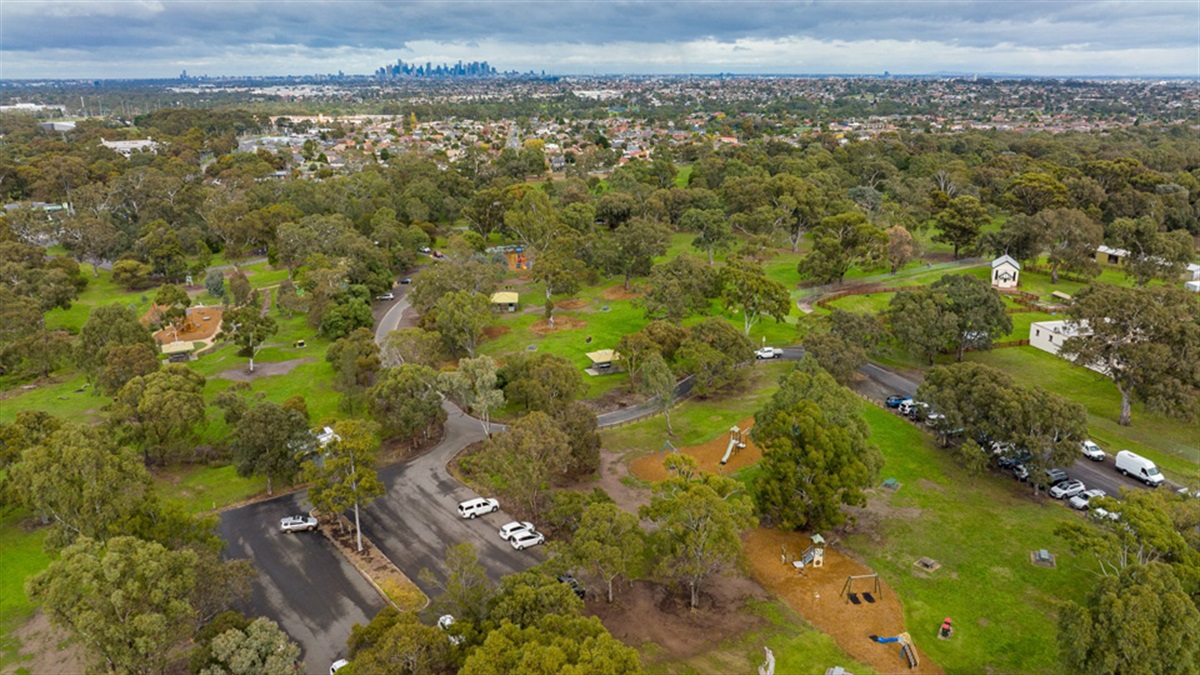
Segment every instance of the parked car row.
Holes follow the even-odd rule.
[[[514,521],[503,525],[498,532],[501,539],[510,543],[514,549],[520,550],[545,543],[545,536],[537,531],[532,523],[520,521]],[[461,518],[472,519],[478,516],[495,512],[499,510],[499,504],[497,500],[489,498],[475,498],[458,504],[457,509]]]

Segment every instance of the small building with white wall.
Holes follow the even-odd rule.
[[[1019,275],[1021,267],[1019,262],[1007,255],[1003,255],[992,261],[991,285],[996,288],[1001,289],[1009,289],[1016,288],[1019,282]]]
[[[1087,333],[1086,326],[1081,333],[1080,327],[1067,320],[1033,322],[1030,327],[1029,342],[1032,346],[1057,356],[1063,344],[1068,338]],[[1091,370],[1104,374],[1104,370],[1098,367],[1088,366]]]

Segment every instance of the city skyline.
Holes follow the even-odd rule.
[[[1194,2],[826,2],[573,2],[199,2],[179,0],[108,2],[6,0],[0,7],[0,79],[170,78],[185,70],[196,76],[266,76],[340,72],[370,76],[380,65],[397,61],[445,63],[487,61],[501,71],[544,71],[553,75],[624,74],[909,74],[967,73],[1039,76],[1200,76],[1199,4]]]

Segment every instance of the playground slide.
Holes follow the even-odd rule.
[[[736,446],[737,442],[736,438],[731,438],[727,449],[724,455],[720,461],[720,465],[725,465],[731,457],[732,452]]]

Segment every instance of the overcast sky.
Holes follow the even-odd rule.
[[[419,62],[486,60],[501,70],[543,70],[557,74],[624,73],[872,73],[915,74],[949,72],[1049,75],[1176,75],[1200,77],[1200,2],[1196,0],[1139,0],[1135,2],[990,0],[986,2],[924,1],[625,2],[613,0],[469,1],[75,0],[0,0],[0,79],[43,78],[174,77],[184,68],[192,75],[255,75],[329,73],[367,74],[397,58]]]

